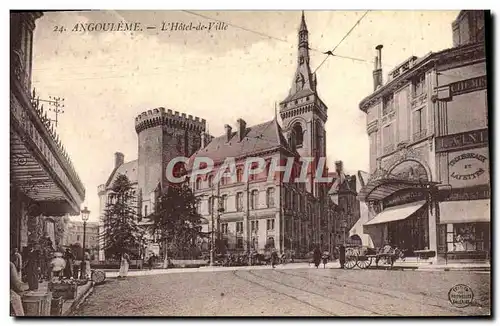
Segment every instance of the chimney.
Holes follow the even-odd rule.
[[[376,48],[377,52],[377,56],[375,58],[375,65],[373,73],[374,89],[374,91],[378,89],[383,84],[382,67],[382,55],[381,51],[383,47],[383,45],[378,45]]]
[[[336,173],[340,176],[340,175],[343,171],[343,162],[339,160],[335,162],[335,169]]]
[[[229,142],[231,138],[232,134],[232,127],[229,125],[227,124],[223,127],[225,127],[226,135],[226,141]]]
[[[242,119],[238,119],[237,122],[239,128],[238,133],[239,137],[239,141],[242,141],[245,135],[246,127],[246,122]]]
[[[206,138],[207,138],[205,133],[203,130],[201,133],[201,148],[204,148],[206,145]]]
[[[123,164],[124,162],[124,154],[120,152],[116,152],[115,155],[115,168],[117,168]]]

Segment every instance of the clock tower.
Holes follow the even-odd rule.
[[[315,173],[321,158],[326,156],[326,135],[324,126],[327,120],[327,107],[320,98],[317,92],[317,83],[316,74],[311,72],[308,41],[308,32],[305,20],[303,11],[298,34],[298,50],[297,67],[293,79],[289,94],[280,104],[280,115],[283,122],[284,132],[288,141],[294,144],[299,154],[303,157],[310,157],[315,160],[311,163],[306,189],[316,197],[320,196],[320,186],[314,182]],[[323,160],[323,165],[327,162]]]

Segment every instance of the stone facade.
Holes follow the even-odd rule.
[[[483,200],[489,197],[489,163],[487,130],[488,126],[485,46],[483,42],[461,42],[455,47],[420,58],[412,57],[391,71],[386,85],[375,84],[375,92],[361,102],[360,109],[367,115],[367,130],[370,140],[370,178],[362,191],[362,199],[369,203],[369,219],[376,217],[397,199],[407,198],[409,191],[419,190],[423,195],[413,197],[417,201],[426,200],[426,206],[420,210],[418,219],[427,219],[427,223],[419,232],[426,235],[423,243],[412,249],[429,249],[443,255],[451,251],[446,239],[452,239],[451,225],[441,221],[453,219],[449,214],[461,215],[453,205],[446,203],[452,198],[464,200]],[[461,223],[489,222],[488,202],[463,203],[463,208],[485,206],[467,214],[468,218],[462,219]],[[378,235],[374,235],[379,245],[390,240],[387,224],[379,226]],[[481,249],[489,241],[481,230]],[[425,191],[418,187],[427,184]],[[460,16],[472,14],[461,12]],[[415,181],[422,183],[417,187]],[[466,195],[475,191],[475,195]]]

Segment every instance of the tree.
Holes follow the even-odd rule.
[[[103,248],[106,256],[118,258],[124,253],[130,253],[136,251],[140,245],[140,240],[142,237],[142,233],[138,223],[138,214],[136,204],[136,200],[133,192],[133,188],[128,178],[124,175],[120,174],[113,183],[110,196],[109,201],[106,205],[103,220],[103,231],[100,236],[104,243]]]
[[[191,255],[194,250],[197,246],[197,241],[201,235],[201,215],[197,212],[196,205],[197,199],[194,195],[187,181],[173,186],[169,186],[164,194],[160,196],[154,213],[150,216],[153,222],[153,232],[160,235],[160,239],[164,243],[165,257],[164,267],[168,262],[168,254],[170,253],[176,257]]]

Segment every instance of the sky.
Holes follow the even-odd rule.
[[[114,152],[124,152],[126,162],[137,158],[137,137],[134,127],[134,118],[142,112],[159,106],[206,119],[211,135],[218,136],[224,133],[224,124],[236,125],[236,120],[241,117],[250,126],[274,118],[274,106],[286,97],[292,84],[297,62],[297,35],[301,11],[93,11],[89,12],[47,12],[37,22],[34,36],[32,84],[42,99],[53,96],[65,98],[64,114],[59,115],[57,131],[86,189],[85,205],[90,209],[90,220],[98,221],[99,201],[96,188],[105,182],[114,167]],[[313,72],[317,67],[318,93],[328,108],[328,120],[325,127],[327,135],[327,159],[332,168],[334,160],[342,160],[348,173],[369,169],[369,152],[365,114],[359,110],[359,102],[373,91],[372,71],[376,45],[383,44],[382,57],[384,80],[391,69],[413,55],[420,57],[452,46],[451,24],[459,11],[369,11],[354,29],[346,35],[366,11],[305,11],[305,18],[309,32],[310,62]],[[141,31],[130,32],[72,31],[77,23],[140,23]],[[228,23],[227,29],[206,31],[161,31],[163,23],[207,24],[216,20]],[[335,49],[336,57],[330,57],[320,66],[326,55],[321,52]]]

